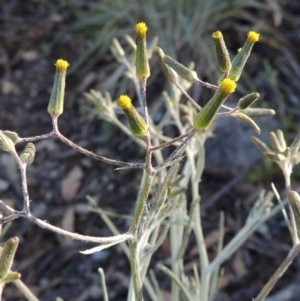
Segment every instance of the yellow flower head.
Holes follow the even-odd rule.
[[[239,54],[242,50],[242,48],[238,48],[237,51]]]
[[[251,30],[248,34],[248,39],[252,44],[253,42],[253,44],[259,40],[259,33],[252,31]]]
[[[68,67],[69,67],[69,63],[66,61],[62,59],[58,59],[55,64],[56,67],[58,71],[63,72],[65,72]]]
[[[133,108],[132,107],[132,103],[130,98],[126,95],[121,95],[118,100],[118,104],[121,108],[126,110],[127,109]]]
[[[212,34],[212,38],[215,40],[222,39],[223,36],[221,32],[219,31],[217,31]]]
[[[237,85],[236,84],[234,81],[228,78],[225,78],[221,83],[221,85],[220,90],[226,94],[232,94],[235,90]]]
[[[148,29],[146,24],[143,22],[141,22],[137,24],[135,28],[136,29],[136,33],[138,37],[145,37],[146,35],[147,29]]]
[[[126,116],[130,126],[132,133],[136,136],[143,136],[147,133],[148,127],[148,126],[143,118],[134,107],[132,104],[131,99],[126,95],[121,95],[118,100],[118,105],[122,108],[124,113]]]

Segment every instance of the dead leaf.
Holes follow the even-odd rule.
[[[217,230],[210,232],[205,238],[205,242],[206,248],[209,248],[217,243],[219,239],[219,230]]]
[[[67,210],[65,212],[62,221],[61,225],[63,229],[72,232],[74,232],[74,228],[75,214],[74,206],[69,206]],[[68,246],[72,244],[73,240],[72,238],[68,237],[63,237],[63,239],[61,241],[63,245]]]
[[[265,0],[270,6],[272,8],[273,12],[273,22],[275,27],[279,27],[281,25],[282,21],[281,7],[277,0]]]
[[[222,275],[220,280],[219,278],[219,289],[223,289],[227,287],[231,284],[231,282],[228,276],[227,275]]]
[[[205,239],[205,245],[207,249],[217,244],[219,240],[219,230],[214,230],[207,235]],[[199,253],[199,251],[198,246],[195,246],[191,248],[188,253],[188,258],[192,258],[198,255]],[[227,226],[225,229],[225,235],[228,231],[229,229]]]
[[[166,237],[166,238],[161,245],[161,250],[164,256],[165,257],[169,257],[171,253],[171,250],[170,241],[169,237]]]
[[[14,83],[8,80],[3,80],[1,86],[1,92],[5,95],[9,94],[10,93],[15,90],[16,87]]]
[[[242,251],[238,251],[234,257],[233,264],[233,268],[239,279],[245,276],[249,273],[247,268],[246,267],[244,263],[244,261],[242,257]]]
[[[169,291],[163,290],[161,290],[165,301],[171,301],[172,297]]]
[[[21,50],[19,55],[20,55],[21,58],[26,61],[32,61],[38,59],[38,52],[35,50]]]
[[[80,167],[79,166],[75,166],[69,173],[66,178],[63,179],[61,185],[61,191],[62,195],[65,199],[69,201],[74,198],[80,186],[82,177],[83,177],[83,173]]]

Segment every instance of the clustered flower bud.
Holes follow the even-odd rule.
[[[275,132],[270,132],[271,149],[264,143],[259,139],[255,137],[251,137],[252,141],[256,146],[264,155],[264,156],[278,164],[281,169],[284,170],[287,168],[291,170],[293,166],[299,164],[300,160],[299,148],[300,144],[298,144],[300,136],[300,134],[296,136],[292,144],[288,147],[285,140],[283,133],[280,129]]]

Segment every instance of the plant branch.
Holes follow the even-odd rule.
[[[13,281],[14,284],[19,290],[26,298],[29,301],[39,301],[39,300],[31,291],[21,279],[20,279]]]
[[[76,240],[98,243],[108,243],[115,242],[120,240],[124,240],[124,238],[129,239],[133,236],[132,235],[128,233],[107,237],[100,237],[88,236],[75,233],[64,230],[58,227],[52,225],[45,221],[39,219],[33,216],[30,212],[22,211],[17,211],[12,208],[8,206],[2,201],[0,199],[0,207],[12,213],[15,217],[16,218],[21,217],[25,217],[25,218],[41,227],[51,231],[57,234],[66,236]],[[6,221],[4,217],[1,222]]]
[[[166,166],[174,159],[182,154],[186,148],[190,140],[194,135],[197,131],[197,129],[195,128],[193,128],[190,133],[185,139],[166,160],[161,164],[155,167],[155,171],[157,172]]]
[[[132,163],[114,160],[113,159],[109,159],[105,157],[97,155],[96,154],[85,149],[79,146],[68,139],[60,133],[57,124],[57,118],[53,118],[53,125],[55,136],[64,143],[66,144],[77,151],[93,159],[101,161],[105,163],[124,167],[137,168],[144,168],[145,165],[142,163]]]
[[[155,151],[169,146],[175,143],[176,142],[181,140],[187,137],[192,133],[194,132],[195,128],[193,127],[184,134],[181,135],[165,143],[163,143],[157,146],[153,147],[149,150],[154,151]]]
[[[215,85],[205,82],[199,79],[198,80],[197,78],[196,83],[210,89],[217,90],[219,89],[219,87]]]
[[[131,241],[129,245],[130,251],[130,261],[132,277],[136,301],[141,301],[143,300],[142,289],[142,284],[140,274],[139,254],[138,243],[137,241]]]
[[[50,132],[50,133],[37,136],[32,137],[20,138],[19,139],[17,142],[18,143],[29,142],[45,139],[52,137],[54,135],[55,135],[54,131]]]
[[[289,253],[285,259],[278,268],[273,275],[265,285],[261,291],[258,295],[253,301],[263,301],[267,296],[272,289],[285,272],[289,266],[293,261],[300,251],[300,244],[293,246]]]
[[[26,170],[27,164],[22,161],[18,155],[15,149],[10,153],[14,156],[21,174],[21,180],[23,199],[23,211],[25,214],[29,214],[30,212],[30,203],[28,190],[27,181]]]
[[[202,109],[201,106],[198,105],[195,101],[181,86],[178,82],[175,82],[176,87],[183,93],[181,94],[184,94],[192,104],[197,110],[201,110]]]

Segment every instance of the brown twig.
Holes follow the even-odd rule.
[[[133,163],[120,161],[106,158],[107,157],[100,156],[79,146],[71,141],[61,134],[58,128],[57,123],[57,118],[53,118],[53,123],[54,135],[61,141],[77,151],[93,159],[101,161],[108,164],[125,167],[136,168],[144,168],[146,164],[142,163]]]
[[[195,128],[193,127],[184,134],[177,137],[167,142],[161,144],[157,146],[153,147],[149,150],[154,151],[155,151],[169,146],[175,143],[176,142],[181,140],[185,138],[191,134],[194,130]]]
[[[196,82],[198,84],[206,87],[207,88],[215,90],[218,90],[219,88],[218,86],[205,82],[199,79],[197,79]]]

